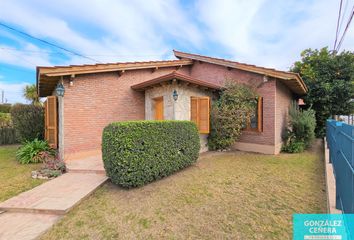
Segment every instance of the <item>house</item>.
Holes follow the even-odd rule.
[[[287,124],[287,116],[289,104],[300,96],[306,94],[307,88],[302,79],[298,74],[221,59],[178,51],[174,51],[177,60],[79,65],[47,67],[37,67],[37,89],[40,97],[47,97],[46,105],[46,139],[55,147],[59,148],[60,156],[66,160],[72,158],[77,154],[96,152],[100,151],[102,130],[109,123],[117,121],[152,119],[161,120],[191,120],[197,123],[201,138],[202,150],[207,150],[206,146],[209,130],[209,117],[210,105],[224,85],[226,80],[249,84],[256,84],[259,96],[258,106],[255,110],[255,116],[249,122],[241,137],[233,147],[237,149],[268,154],[276,154],[280,152],[283,132]],[[63,97],[55,97],[55,91],[58,85],[64,87],[65,93]]]

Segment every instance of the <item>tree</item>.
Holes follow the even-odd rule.
[[[325,136],[325,126],[326,120],[334,115],[347,115],[353,112],[353,105],[350,101],[353,96],[354,67],[354,52],[344,51],[339,54],[334,53],[329,51],[328,48],[323,48],[319,50],[306,49],[301,54],[301,60],[296,62],[291,70],[300,74],[309,89],[308,93],[304,98],[304,102],[316,112],[316,136],[321,137]]]
[[[41,103],[38,96],[36,86],[35,84],[30,84],[32,85],[27,85],[25,86],[23,91],[24,91],[23,95],[25,99],[31,102],[31,104],[36,105],[41,105]]]
[[[240,137],[242,129],[245,127],[247,119],[254,113],[257,105],[257,95],[253,89],[249,86],[248,86],[230,81],[225,84],[225,90],[222,91],[219,99],[213,103],[211,110],[211,131],[208,138],[208,145],[210,150],[217,150],[228,149]]]

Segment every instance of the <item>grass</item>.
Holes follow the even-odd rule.
[[[0,146],[0,201],[1,202],[19,194],[20,193],[35,187],[43,183],[43,180],[35,179],[31,179],[31,171],[36,170],[41,166],[38,164],[30,164],[22,165],[17,162],[16,157],[16,151],[19,146],[17,145],[9,145],[5,146]]]
[[[324,169],[321,151],[321,145],[317,144],[313,150],[300,154],[282,154],[274,156],[237,152],[215,153],[204,154],[195,165],[166,178],[137,189],[125,190],[110,183],[106,184],[66,216],[48,232],[41,239],[292,239],[292,213],[322,213],[326,211],[326,201],[324,185]]]

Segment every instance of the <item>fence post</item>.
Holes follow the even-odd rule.
[[[334,124],[334,129],[332,132],[333,141],[332,144],[332,149],[333,153],[332,155],[334,159],[333,160],[333,165],[335,173],[336,181],[336,208],[340,210],[343,210],[343,205],[342,207],[340,192],[340,188],[338,184],[342,182],[341,180],[343,177],[339,171],[338,170],[339,159],[338,158],[338,154],[340,154],[342,144],[342,140],[340,136],[340,134],[342,130],[342,122],[339,122],[335,121]]]

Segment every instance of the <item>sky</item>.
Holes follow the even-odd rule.
[[[256,65],[284,70],[289,70],[293,63],[300,59],[300,54],[303,49],[328,47],[332,50],[334,41],[340,0],[179,0],[54,0],[50,1],[40,0],[0,0],[0,22],[37,37],[92,58],[99,62],[114,62],[174,59],[172,49],[193,53],[223,58]],[[24,85],[35,83],[35,66],[48,66],[78,64],[95,64],[95,61],[73,55],[0,26],[0,103],[2,89],[5,94],[5,99],[10,103],[25,102],[22,96]],[[340,50],[354,51],[354,22],[348,31]],[[354,3],[350,0],[343,0],[344,18],[340,25],[342,32]]]

